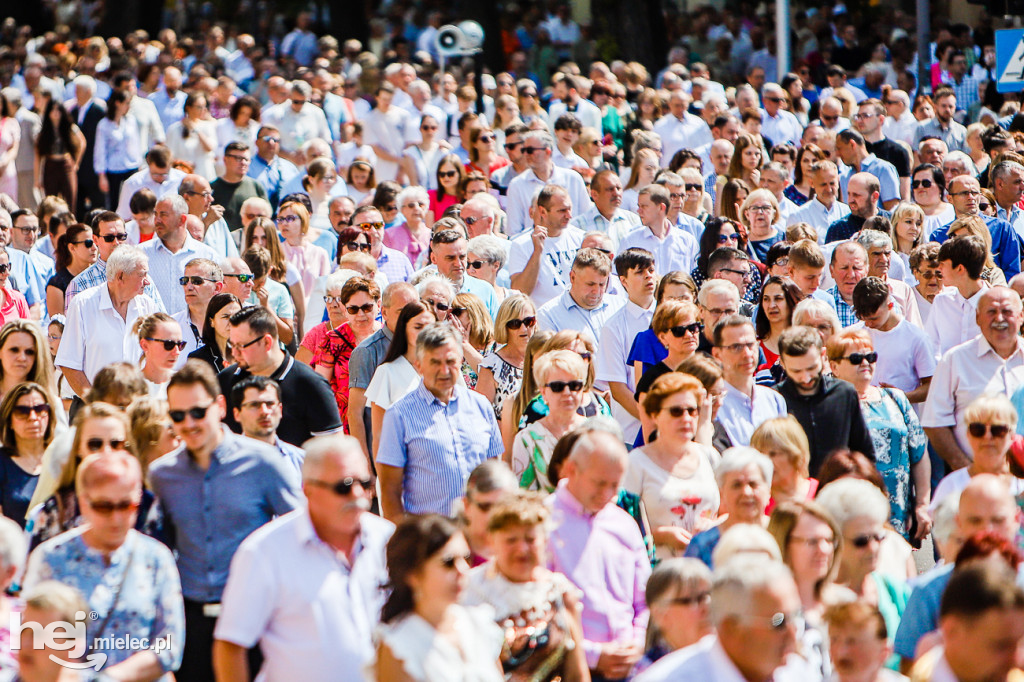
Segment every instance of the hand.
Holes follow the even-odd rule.
[[[108,193],[110,188],[108,180],[106,174],[100,174],[98,178],[98,186],[101,192]]]
[[[205,227],[208,227],[222,218],[225,210],[223,206],[215,204],[216,205],[211,205],[203,219]]]
[[[680,527],[674,526],[664,526],[659,528],[660,534],[663,534],[662,541],[677,550],[685,550],[692,539],[693,534]]]
[[[265,285],[258,288],[254,289],[254,293],[255,292],[260,305],[260,306],[264,307],[268,307],[269,293]]]
[[[535,252],[539,253],[543,252],[544,244],[548,234],[547,228],[540,225],[535,225],[531,236],[534,246]]]
[[[926,537],[932,528],[932,520],[928,508],[926,504],[921,504],[916,507],[914,511],[917,522],[917,531],[915,535],[915,539],[922,539]]]
[[[705,425],[710,424],[712,420],[713,406],[713,400],[710,392],[706,391],[699,409],[698,430]]]
[[[615,642],[611,642],[602,646],[602,650],[596,667],[596,671],[607,678],[620,679],[627,677],[635,664],[642,654],[642,648],[637,644],[622,644]]]

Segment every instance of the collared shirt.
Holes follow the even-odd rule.
[[[838,241],[844,241],[852,238],[854,234],[860,231],[867,219],[851,213],[848,214],[831,224],[825,234],[825,240],[826,244],[831,244]],[[880,206],[876,208],[876,215],[891,219],[891,213],[883,209]]]
[[[305,456],[305,451],[301,448],[286,442],[275,436],[274,446],[280,453],[287,463],[294,467],[296,472],[301,476],[301,469]]]
[[[124,542],[108,556],[86,544],[82,537],[87,528],[78,527],[42,543],[31,555],[23,583],[23,588],[31,588],[46,580],[55,580],[76,589],[85,597],[90,609],[98,618],[86,620],[87,641],[95,643],[90,652],[107,654],[105,667],[121,663],[137,652],[131,647],[95,644],[115,638],[146,638],[151,644],[162,640],[170,646],[164,650],[152,648],[164,673],[176,670],[181,664],[185,633],[184,608],[179,578],[172,553],[163,543],[130,529]],[[101,623],[105,625],[102,633],[98,631]]]
[[[273,125],[277,127],[281,138],[280,149],[285,152],[290,153],[298,151],[306,141],[317,138],[327,141],[332,139],[325,114],[321,108],[309,102],[305,103],[298,113],[293,110],[290,99],[268,109],[261,117],[261,122],[267,125]]]
[[[1020,273],[1021,240],[1007,220],[994,216],[980,215],[988,228],[992,241],[992,256],[997,267],[1002,270],[1007,280]],[[954,215],[949,223],[932,231],[929,240],[941,244],[948,240],[948,230],[954,220],[959,216]]]
[[[45,304],[45,294],[48,278],[44,278],[35,260],[29,254],[16,249],[11,246],[7,248],[10,266],[10,274],[17,285],[17,290],[24,295],[29,306],[39,303]]]
[[[127,178],[122,185],[116,212],[126,221],[132,219],[132,214],[130,208],[130,201],[136,192],[144,188],[151,190],[156,196],[158,200],[172,194],[177,194],[180,183],[186,173],[176,168],[169,168],[167,179],[160,183],[154,181],[147,166]]]
[[[362,120],[363,126],[363,141],[366,145],[382,147],[392,155],[401,158],[405,147],[406,132],[409,127],[418,127],[418,121],[413,121],[408,112],[396,105],[391,105],[385,113],[376,107]],[[392,161],[384,161],[378,157],[375,167],[378,182],[385,180],[394,180],[399,169],[398,164]]]
[[[132,97],[129,109],[129,113],[135,118],[139,133],[139,149],[141,154],[145,155],[153,144],[162,142],[166,139],[164,127],[154,103],[147,98],[136,95]]]
[[[218,263],[220,258],[215,250],[209,246],[194,239],[190,234],[186,233],[183,245],[176,253],[172,253],[158,236],[139,246],[149,259],[149,276],[164,302],[168,313],[173,314],[187,308],[182,287],[178,281],[184,274],[185,265],[194,258],[206,258]]]
[[[210,247],[216,254],[215,262],[219,262],[221,259],[228,258],[238,257],[239,253],[237,245],[232,237],[228,224],[224,218],[220,218],[209,226],[206,230],[202,243]]]
[[[386,276],[389,283],[408,281],[414,272],[414,269],[408,257],[400,251],[381,245],[381,254],[377,259],[378,271],[382,273]],[[334,240],[336,245],[337,239]]]
[[[979,101],[979,86],[980,80],[969,75],[964,74],[959,84],[951,74],[944,82],[952,88],[956,97],[956,111],[966,111],[975,103]]]
[[[671,225],[663,238],[657,237],[649,227],[641,225],[625,236],[619,244],[618,254],[633,247],[645,249],[654,255],[656,271],[661,275],[677,270],[688,272],[695,268],[700,246],[691,234]]]
[[[377,459],[378,463],[403,470],[403,508],[410,514],[435,513],[451,515],[453,503],[463,496],[466,482],[472,470],[485,460],[500,457],[504,448],[493,408],[486,397],[457,384],[450,402],[443,403],[427,390],[421,381],[417,388],[394,403],[385,413]]]
[[[976,337],[981,332],[976,320],[977,307],[981,297],[990,286],[982,280],[980,289],[969,299],[965,299],[955,287],[944,287],[933,300],[931,313],[924,329],[930,340],[937,359],[941,357],[949,350]]]
[[[382,327],[361,342],[352,352],[349,362],[349,389],[355,388],[365,390],[369,385],[374,373],[386,354],[394,335],[386,325],[382,325]]]
[[[1015,204],[1011,206],[1009,211],[996,203],[997,217],[1009,223],[1020,239],[1024,239],[1024,211],[1019,206]]]
[[[613,243],[612,250],[617,252],[620,241],[627,234],[642,224],[639,216],[635,213],[620,208],[616,209],[610,219],[603,216],[595,205],[585,215],[574,217],[571,223],[585,232],[599,231],[609,236]]]
[[[707,680],[717,682],[746,682],[746,678],[729,657],[716,635],[709,635],[690,646],[673,652],[665,656],[655,663],[636,679],[640,682],[658,682]],[[799,654],[792,653],[787,656],[784,664],[775,670],[769,679],[775,682],[803,682],[821,678],[820,669],[812,670],[809,662]]]
[[[165,130],[175,123],[181,120],[184,116],[184,107],[187,96],[184,91],[178,90],[172,98],[167,93],[165,88],[161,87],[160,89],[148,96],[148,98],[156,107],[158,115]]]
[[[590,101],[580,98],[576,105],[570,108],[564,101],[553,102],[549,107],[548,118],[553,136],[554,132],[554,124],[558,117],[567,113],[571,113],[581,122],[582,126],[595,128],[600,136],[602,132],[602,114],[600,109]]]
[[[772,141],[775,145],[787,143],[798,147],[803,133],[803,128],[794,114],[780,108],[774,117],[770,116],[766,111],[762,110],[761,121],[761,134]]]
[[[676,227],[691,235],[698,244],[705,228],[704,224],[700,220],[681,211],[677,214],[676,223]]]
[[[185,348],[180,352],[179,357],[175,365],[175,369],[180,369],[188,359],[188,355],[206,345],[201,339],[201,333],[197,326],[191,321],[191,311],[187,308],[172,315],[172,317],[178,324],[181,330],[182,340],[186,342]]]
[[[954,347],[938,361],[921,417],[922,426],[931,428],[954,427],[957,441],[962,450],[970,456],[971,450],[967,442],[965,411],[972,401],[985,393],[998,393],[1010,397],[1024,384],[1024,339],[1017,338],[1017,348],[1011,356],[1005,360],[993,349],[984,336],[979,333],[974,339]],[[934,320],[939,309],[933,308],[930,320]]]
[[[800,222],[805,222],[809,224],[818,232],[818,244],[823,246],[829,226],[833,223],[850,214],[849,206],[837,200],[834,201],[831,208],[827,208],[815,197],[791,213],[787,221],[787,227]]]
[[[275,212],[279,202],[283,195],[282,190],[292,179],[299,176],[301,172],[293,163],[279,156],[269,163],[258,154],[254,153],[247,175],[263,185],[272,207]]]
[[[716,418],[725,430],[734,446],[746,446],[750,444],[751,435],[758,426],[768,419],[785,416],[788,412],[785,400],[780,394],[769,388],[754,384],[752,398],[729,383],[725,382],[726,392]]]
[[[141,164],[142,155],[137,122],[131,114],[127,114],[117,123],[108,118],[101,119],[97,127],[94,145],[93,166],[97,175],[109,172],[114,173],[137,170]]]
[[[660,135],[662,142],[662,151],[661,162],[663,167],[667,167],[676,152],[683,148],[694,149],[713,141],[710,128],[704,119],[684,111],[683,119],[678,119],[670,113],[662,117],[653,125],[653,131]]]
[[[595,309],[582,308],[573,298],[570,291],[566,290],[563,294],[543,305],[537,312],[539,328],[556,332],[569,329],[587,333],[595,341],[600,339],[602,329],[615,312],[622,307],[624,298],[620,296],[613,297],[605,296]]]
[[[845,301],[839,291],[838,286],[834,286],[829,292],[835,302],[835,308],[841,324],[843,328],[856,324],[860,321],[854,310],[853,306]]]
[[[601,331],[595,362],[596,381],[601,382],[602,390],[610,382],[624,383],[631,394],[635,393],[635,375],[631,367],[627,367],[626,361],[634,340],[639,333],[649,328],[654,312],[654,302],[647,310],[627,299],[626,303],[611,316]],[[625,442],[634,443],[640,424],[619,402],[612,400],[612,415],[623,428]]]
[[[950,152],[958,150],[967,153],[971,152],[966,143],[966,128],[955,121],[951,120],[948,127],[944,129],[937,118],[932,118],[919,123],[916,129],[912,147],[917,150],[922,139],[926,137],[938,137],[945,142]]]
[[[873,154],[869,154],[861,163],[860,172],[851,166],[846,168],[840,175],[840,186],[843,196],[847,195],[848,182],[855,173],[862,172],[875,176],[880,185],[879,204],[892,200],[900,200],[900,183],[898,174],[894,165],[877,157]]]
[[[205,470],[198,467],[184,445],[153,463],[148,471],[151,484],[173,533],[183,594],[186,599],[206,603],[218,603],[227,580],[231,559],[239,545],[249,534],[275,517],[286,514],[301,505],[298,475],[276,450],[263,443],[231,433],[223,426],[223,440],[211,454],[209,467]]]
[[[319,537],[305,508],[272,521],[243,541],[232,562],[230,575],[223,597],[223,610],[215,629],[214,637],[249,649],[259,643],[264,659],[259,678],[272,682],[287,680],[322,681],[363,681],[363,666],[374,659],[373,635],[385,597],[381,578],[386,574],[385,547],[395,528],[390,522],[368,513],[362,514],[355,553],[351,562]]]
[[[508,186],[507,234],[512,238],[532,228],[532,222],[529,218],[528,210],[535,193],[548,184],[559,185],[568,191],[572,206],[572,215],[581,215],[589,211],[591,203],[586,186],[581,175],[577,171],[554,166],[550,177],[546,182],[542,180],[529,168],[514,178]]]
[[[106,261],[97,258],[97,261],[72,279],[65,294],[65,311],[69,310],[73,298],[79,294],[102,284],[106,284]],[[156,302],[158,311],[166,311],[159,293],[153,285],[149,284],[144,288],[144,293]]]
[[[602,644],[615,641],[636,644],[644,642],[648,614],[644,594],[651,567],[645,545],[635,520],[627,513],[613,504],[608,504],[595,514],[589,514],[566,487],[567,481],[562,480],[549,502],[552,517],[548,560],[550,569],[564,574],[581,592],[583,645],[588,667],[596,668]]]
[[[114,308],[108,287],[104,285],[92,288],[74,299],[67,311],[67,320],[62,341],[55,360],[57,366],[83,371],[90,383],[98,371],[110,363],[123,361],[134,362],[138,357],[138,340],[130,331],[136,319],[158,311],[157,303],[144,294],[134,298],[129,302],[124,319]]]

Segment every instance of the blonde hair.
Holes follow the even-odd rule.
[[[1018,421],[1018,415],[1013,405],[1005,395],[994,393],[988,393],[977,398],[967,406],[964,416],[964,422],[995,422],[1008,425],[1014,430]]]
[[[894,248],[898,249],[898,243],[899,239],[896,226],[909,215],[915,216],[921,219],[922,223],[922,228],[921,233],[911,246],[911,250],[919,246],[926,241],[926,236],[923,228],[925,217],[923,209],[918,205],[912,202],[902,201],[894,208],[890,222],[893,228],[893,236]]]
[[[745,227],[749,227],[749,221],[745,218],[745,213],[748,208],[757,201],[762,200],[766,201],[773,207],[773,214],[769,224],[774,225],[779,216],[779,206],[778,201],[774,195],[767,189],[759,188],[751,191],[741,205],[739,211],[739,218]]]
[[[750,445],[763,454],[767,455],[772,451],[778,451],[787,455],[794,466],[804,477],[808,476],[808,472],[810,456],[809,443],[806,433],[797,420],[791,415],[764,420],[754,431],[750,440]]]
[[[146,457],[148,450],[157,444],[171,424],[167,411],[168,407],[166,401],[152,396],[140,396],[135,399],[128,408],[127,415],[129,419],[131,440],[134,444],[142,468],[144,480],[148,472],[148,464]]]
[[[34,364],[25,380],[38,384],[47,392],[52,395],[57,404],[61,404],[57,397],[58,393],[53,362],[44,336],[41,329],[37,323],[22,319],[8,321],[0,330],[0,350],[4,347],[11,335],[19,332],[29,334],[32,338],[36,356]],[[0,364],[0,382],[4,377],[4,372],[2,364]],[[56,419],[57,414],[50,415]]]
[[[497,532],[512,527],[531,527],[545,524],[549,518],[550,514],[544,502],[545,496],[540,493],[521,490],[515,490],[507,493],[495,504],[488,518],[487,532]]]
[[[532,316],[536,317],[536,309],[532,301],[525,295],[518,293],[507,297],[501,304],[495,317],[494,326],[494,340],[499,344],[503,345],[508,343],[508,331],[506,325],[509,320],[518,319],[528,310],[533,310]]]
[[[494,339],[494,324],[484,304],[478,296],[470,293],[458,293],[454,300],[454,306],[465,308],[469,321],[467,332],[470,343],[477,348],[486,348]]]
[[[567,350],[555,350],[540,356],[535,362],[532,370],[535,380],[539,387],[543,386],[548,375],[554,370],[558,369],[568,374],[580,382],[585,382],[587,373],[587,366],[577,353]]]
[[[983,219],[977,215],[971,215],[958,218],[951,223],[948,229],[949,238],[965,235],[954,235],[955,232],[962,230],[968,235],[972,235],[980,238],[983,242],[985,246],[985,268],[995,268],[996,266],[993,259],[992,250],[993,245],[991,235]]]

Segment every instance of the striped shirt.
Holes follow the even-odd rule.
[[[168,313],[173,314],[187,309],[183,289],[178,280],[184,273],[185,265],[194,258],[206,258],[216,262],[220,259],[216,252],[209,246],[186,234],[183,245],[176,253],[170,251],[158,236],[139,246],[149,259],[149,277],[162,297]]]
[[[453,398],[445,405],[427,390],[421,381],[415,389],[392,405],[385,413],[377,460],[381,464],[403,469],[403,509],[410,514],[437,513],[450,516],[455,502],[462,497],[470,472],[484,460],[502,456],[504,448],[493,408],[485,397],[457,384]]]

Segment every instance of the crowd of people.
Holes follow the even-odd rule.
[[[90,37],[96,16],[56,3],[54,31],[0,26],[0,682],[379,680],[389,682],[764,680],[812,682],[989,681],[1024,678],[1024,580],[1019,579],[1024,498],[1024,118],[1018,97],[995,90],[993,19],[973,27],[936,20],[930,55],[916,55],[900,13],[869,29],[842,4],[796,13],[792,72],[780,72],[769,17],[702,8],[666,25],[674,46],[657,74],[634,62],[596,60],[573,5],[503,16],[504,69],[478,75],[458,60],[438,69],[440,12],[402,14],[398,1],[372,22],[368,44],[316,32],[318,17],[300,11],[293,29],[257,36],[211,22],[195,38],[166,27],[156,36]],[[930,84],[914,80],[920,58],[929,59]]]

